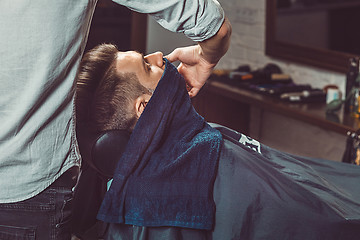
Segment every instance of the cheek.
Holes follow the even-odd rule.
[[[162,76],[162,72],[159,71],[159,72],[154,75],[152,79],[152,83],[154,84],[154,87],[156,87]]]

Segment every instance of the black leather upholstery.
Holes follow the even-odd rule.
[[[114,172],[116,167],[117,162],[120,160],[121,156],[125,150],[128,141],[130,136],[128,132],[123,130],[114,130],[105,132],[99,135],[92,147],[91,156],[92,162],[96,169],[103,175],[107,177],[112,178]]]
[[[107,178],[112,178],[117,162],[119,161],[123,152],[125,151],[126,145],[130,137],[130,135],[127,131],[123,130],[113,130],[97,133],[99,132],[92,132],[90,126],[86,125],[78,128],[78,141],[80,150],[83,160],[103,176]]]

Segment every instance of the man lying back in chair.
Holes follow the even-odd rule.
[[[272,149],[244,135],[222,126],[208,124],[194,109],[189,98],[184,80],[173,65],[157,53],[145,57],[135,52],[118,52],[113,45],[102,45],[88,52],[81,65],[79,72],[77,109],[79,116],[78,124],[90,117],[97,131],[106,131],[114,129],[126,129],[132,133],[125,150],[117,165],[111,186],[104,199],[97,218],[110,224],[107,239],[133,239],[135,235],[140,239],[317,239],[358,239],[360,235],[360,192],[357,182],[360,176],[360,167],[341,163],[295,156]],[[95,90],[93,95],[85,92],[88,86]]]
[[[114,129],[123,129],[131,131],[134,127],[143,110],[150,98],[155,88],[163,73],[165,67],[162,53],[158,52],[145,57],[141,54],[135,51],[123,52],[119,52],[115,46],[110,44],[102,44],[89,51],[83,58],[78,75],[77,84],[77,116],[79,121],[90,120],[94,123],[97,130],[102,131]]]

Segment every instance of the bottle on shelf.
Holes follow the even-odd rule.
[[[350,58],[349,61],[349,70],[346,77],[346,81],[345,98],[347,99],[352,90],[353,86],[354,87],[356,79],[359,73],[358,67],[359,69],[358,63],[359,59],[355,58]],[[345,104],[344,109],[345,113],[350,113],[350,101],[346,101]]]
[[[349,105],[350,115],[355,118],[360,118],[360,72],[355,80],[354,85],[350,93],[351,95],[350,102],[349,100]]]

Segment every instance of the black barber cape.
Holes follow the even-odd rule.
[[[219,162],[219,168],[214,188],[214,197],[216,205],[216,223],[210,239],[242,239],[249,240],[256,239],[277,240],[281,239],[302,240],[345,240],[353,240],[360,239],[360,167],[340,162],[296,156],[279,151],[262,144],[253,139],[222,126],[212,125],[223,134],[224,139]]]
[[[215,213],[215,205],[212,192],[218,163],[219,152],[222,140],[220,132],[209,126],[201,116],[197,114],[192,105],[186,89],[185,81],[174,66],[166,60],[164,73],[154,93],[137,123],[131,135],[125,151],[118,163],[110,189],[106,194],[98,214],[98,219],[105,222],[130,224],[140,226],[172,226],[199,229],[213,229]]]
[[[213,231],[204,231],[192,229],[168,227],[163,228],[131,226],[120,224],[111,224],[108,233],[109,239],[125,240],[129,239],[146,240],[173,239],[210,240],[310,240],[360,240],[360,167],[339,162],[295,156],[270,148],[242,134],[219,125],[210,124],[222,133],[223,137],[218,170],[214,186],[213,196],[216,204],[216,212],[215,225]]]

